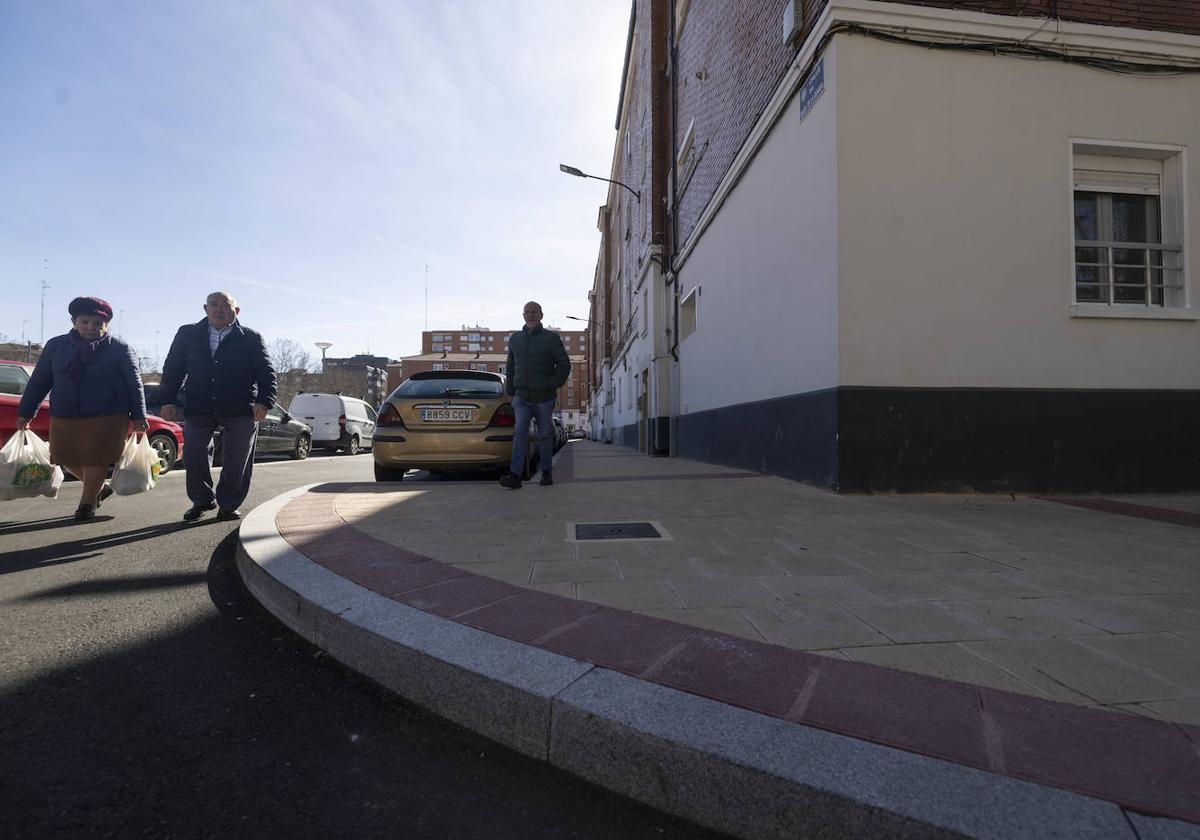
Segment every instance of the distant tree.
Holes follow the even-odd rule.
[[[305,373],[316,370],[317,364],[312,354],[296,341],[286,338],[278,338],[269,344],[268,350],[277,373],[278,394],[275,401],[285,409],[289,406],[292,399],[301,388]]]
[[[278,372],[286,372],[299,369],[308,372],[316,370],[314,357],[304,347],[294,340],[286,338],[278,338],[269,344],[268,350],[275,368]]]

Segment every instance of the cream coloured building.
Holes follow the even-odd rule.
[[[845,490],[1010,489],[1081,491],[1200,488],[1200,228],[1195,215],[1200,207],[1200,9],[1178,12],[1172,31],[871,0],[801,3],[761,40],[793,38],[780,74],[689,220],[666,224],[668,257],[662,306],[641,315],[650,333],[657,327],[670,354],[646,353],[668,368],[657,379],[672,453],[796,478]],[[702,106],[677,108],[672,165],[663,200],[683,220],[689,211],[679,184],[695,176],[695,148],[720,156],[721,131]],[[724,22],[674,3],[676,77],[694,86],[728,69],[713,52],[690,53],[684,41]],[[765,3],[763,20],[776,8],[792,4]]]

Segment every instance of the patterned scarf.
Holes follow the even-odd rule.
[[[81,381],[84,365],[92,362],[102,346],[105,346],[111,342],[111,336],[106,334],[97,340],[89,342],[80,335],[73,327],[66,336],[73,350],[64,367],[65,372],[76,384]]]

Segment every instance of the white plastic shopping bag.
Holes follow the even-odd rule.
[[[39,496],[56,497],[64,478],[63,469],[51,463],[48,445],[34,432],[27,430],[15,431],[0,452],[0,501]]]
[[[117,463],[110,484],[113,491],[119,495],[132,495],[148,491],[154,487],[161,469],[161,463],[157,453],[149,442],[148,436],[143,433],[136,433],[127,439],[124,449]]]

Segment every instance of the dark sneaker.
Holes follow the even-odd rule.
[[[548,486],[554,483],[553,477],[551,472],[547,471],[543,471],[541,475],[540,484],[542,486]]]
[[[216,517],[217,521],[229,521],[241,519],[242,515],[240,511],[236,509],[220,509]]]
[[[521,479],[515,474],[511,472],[507,472],[499,478],[499,484],[503,487],[510,489],[519,489],[522,485]]]
[[[95,508],[98,510],[104,501],[113,495],[114,492],[110,485],[105,484],[99,492]]]
[[[95,518],[95,506],[88,504],[80,504],[74,514],[74,519],[77,521],[83,521],[90,520]]]
[[[213,510],[217,507],[215,502],[211,502],[205,505],[195,504],[183,514],[183,520],[187,522],[193,522],[199,519],[205,512]]]

